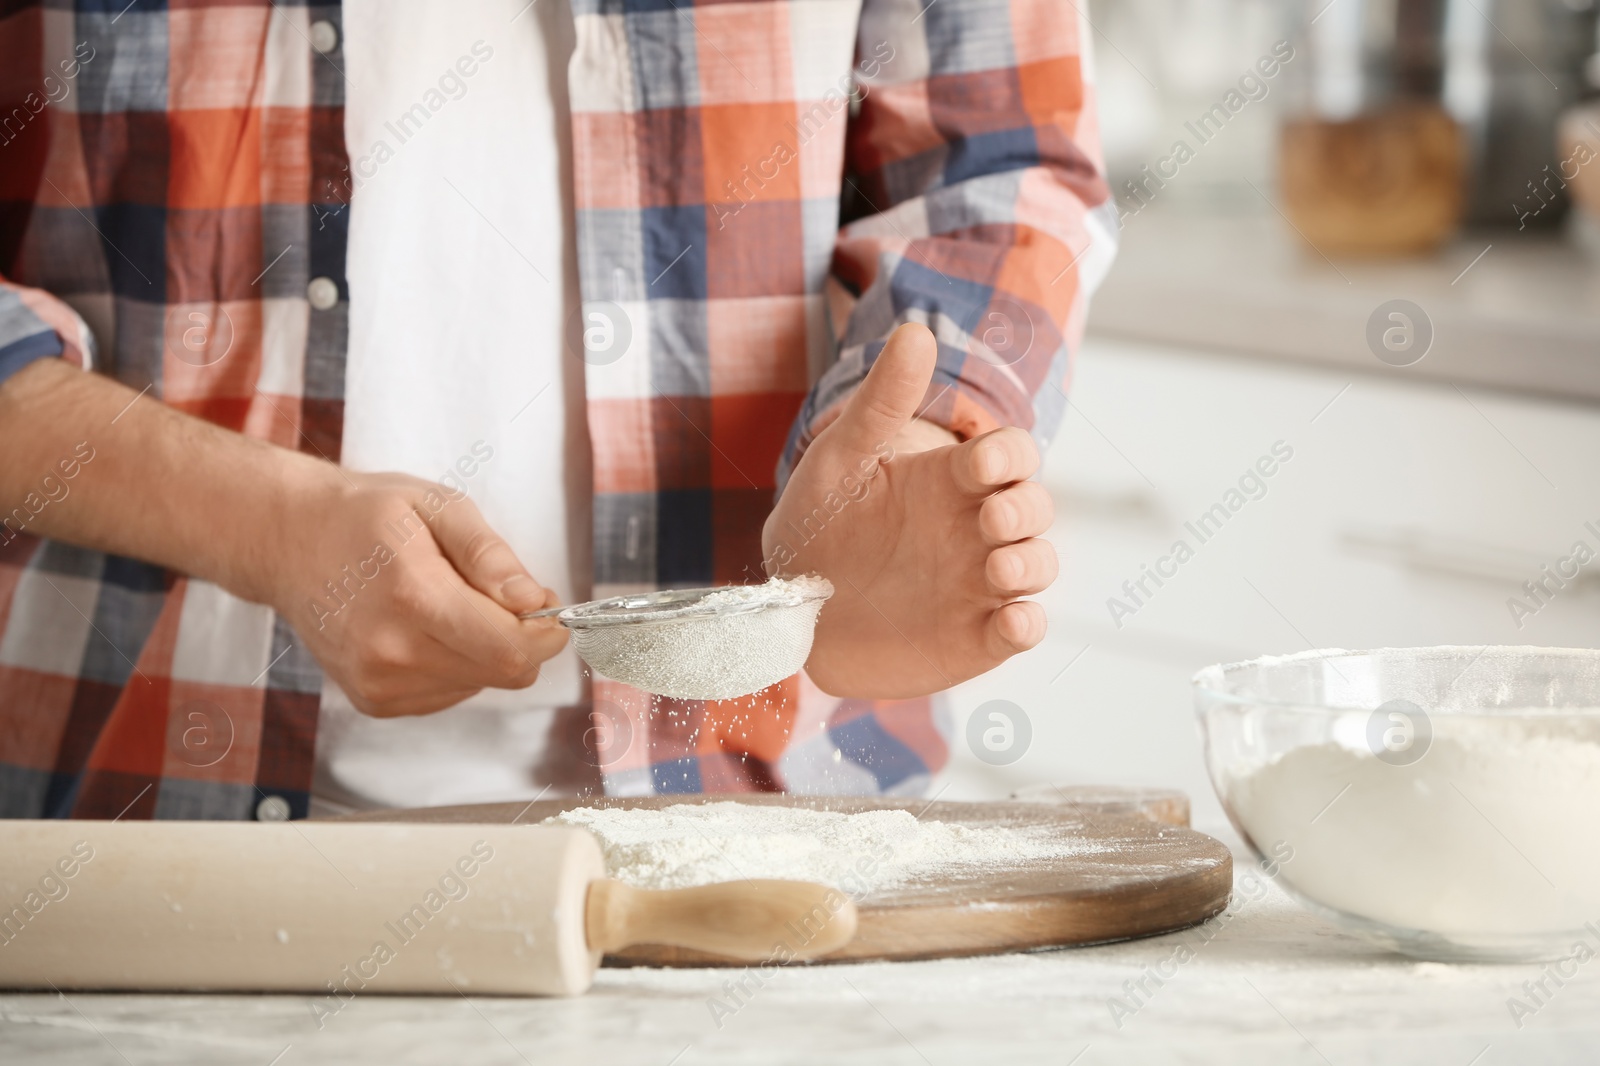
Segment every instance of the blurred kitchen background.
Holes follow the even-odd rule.
[[[1054,782],[1181,787],[1191,795],[1199,828],[1223,824],[1200,758],[1188,678],[1205,664],[1324,647],[1508,644],[1591,647],[1600,637],[1600,560],[1560,578],[1600,549],[1600,53],[1593,0],[1101,0],[1090,8],[1102,134],[1121,221],[1119,258],[1094,301],[1064,423],[1047,456],[1044,479],[1056,498],[1062,578],[1042,599],[1052,624],[1045,646],[955,691],[953,764],[933,787],[948,798],[992,798]],[[1253,496],[1203,543],[1187,529],[1280,442],[1293,451]],[[1181,537],[1195,552],[1158,586],[1147,574]]]

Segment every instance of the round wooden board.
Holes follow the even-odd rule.
[[[735,802],[802,807],[846,813],[901,808],[926,819],[975,827],[1034,827],[1094,846],[1091,850],[1011,867],[985,866],[941,874],[857,899],[858,932],[851,944],[819,961],[909,960],[985,954],[1094,943],[1159,934],[1202,922],[1227,906],[1232,886],[1232,857],[1224,844],[1172,821],[1187,816],[1187,803],[1173,802],[1174,793],[1063,789],[1059,802],[909,802],[852,797],[814,797],[780,794],[629,798],[606,797],[365,812],[341,820],[531,824],[577,806],[656,809],[676,803]],[[606,958],[607,965],[705,966],[736,965],[726,958],[674,947],[642,945]]]

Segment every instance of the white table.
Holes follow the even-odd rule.
[[[1087,1066],[1115,1063],[1319,1064],[1592,1064],[1600,1060],[1600,958],[1587,963],[1518,1031],[1506,1002],[1539,966],[1454,966],[1417,962],[1375,950],[1300,909],[1269,883],[1239,884],[1232,916],[1200,929],[1123,944],[974,959],[789,969],[737,999],[729,990],[740,970],[602,970],[591,993],[577,1000],[358,996],[318,1031],[306,996],[0,995],[0,1062],[81,1066],[156,1063],[261,1066],[323,1062],[523,1064],[640,1064],[644,1066],[836,1062],[938,1066],[1021,1062]],[[1124,984],[1142,979],[1152,994],[1133,1001]],[[1116,1024],[1109,1001],[1115,996],[1133,1011]],[[1159,987],[1146,975],[1158,966],[1170,975]],[[733,1010],[715,1022],[713,999]]]

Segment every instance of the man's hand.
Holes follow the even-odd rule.
[[[286,517],[282,548],[271,562],[270,603],[293,624],[317,659],[361,711],[379,717],[425,714],[454,705],[486,687],[525,688],[537,681],[540,665],[564,647],[567,630],[553,619],[518,621],[516,614],[554,605],[556,599],[533,579],[465,495],[406,475],[339,472],[323,466],[319,480]]]
[[[0,532],[0,543],[21,531],[155,563],[214,583],[245,600],[269,604],[290,620],[324,668],[363,712],[380,716],[421,714],[449,707],[484,687],[523,688],[535,682],[539,665],[563,647],[567,631],[553,620],[517,621],[515,614],[554,605],[465,496],[405,475],[349,473],[319,459],[252,439],[186,415],[103,377],[46,358],[21,370],[0,387],[0,515],[32,498],[21,528]],[[56,476],[73,456],[72,475]]]
[[[797,467],[763,531],[763,551],[769,570],[784,575],[819,573],[835,585],[835,596],[823,607],[807,672],[824,691],[846,697],[903,698],[938,691],[969,679],[1038,644],[1046,633],[1043,608],[1017,597],[1039,593],[1053,581],[1059,568],[1052,544],[1039,538],[1053,521],[1050,493],[1029,478],[1039,467],[1039,455],[1026,431],[1003,428],[964,443],[937,445],[943,430],[912,420],[936,365],[936,341],[924,327],[908,324],[898,328],[840,417],[817,437]]]

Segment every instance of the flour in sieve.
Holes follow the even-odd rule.
[[[740,605],[757,604],[764,606],[797,606],[810,597],[831,595],[833,585],[825,579],[815,575],[804,575],[791,578],[771,578],[766,583],[751,585],[730,585],[719,589],[700,601],[700,607],[714,609]]]
[[[694,612],[660,623],[622,624],[590,628],[574,626],[574,645],[579,655],[598,673],[659,695],[687,699],[731,699],[755,692],[799,672],[810,652],[818,614],[833,586],[821,577],[803,576],[790,579],[774,578],[760,585],[728,586],[703,598]],[[759,610],[728,610],[755,605]]]
[[[810,881],[838,887],[856,896],[962,868],[1019,864],[1089,851],[1096,846],[1086,841],[1063,840],[1059,834],[1000,827],[975,827],[922,820],[903,810],[844,813],[730,802],[674,805],[663,809],[578,808],[547,819],[544,824],[582,827],[594,833],[603,849],[608,876],[642,888],[673,888],[750,878]]]

